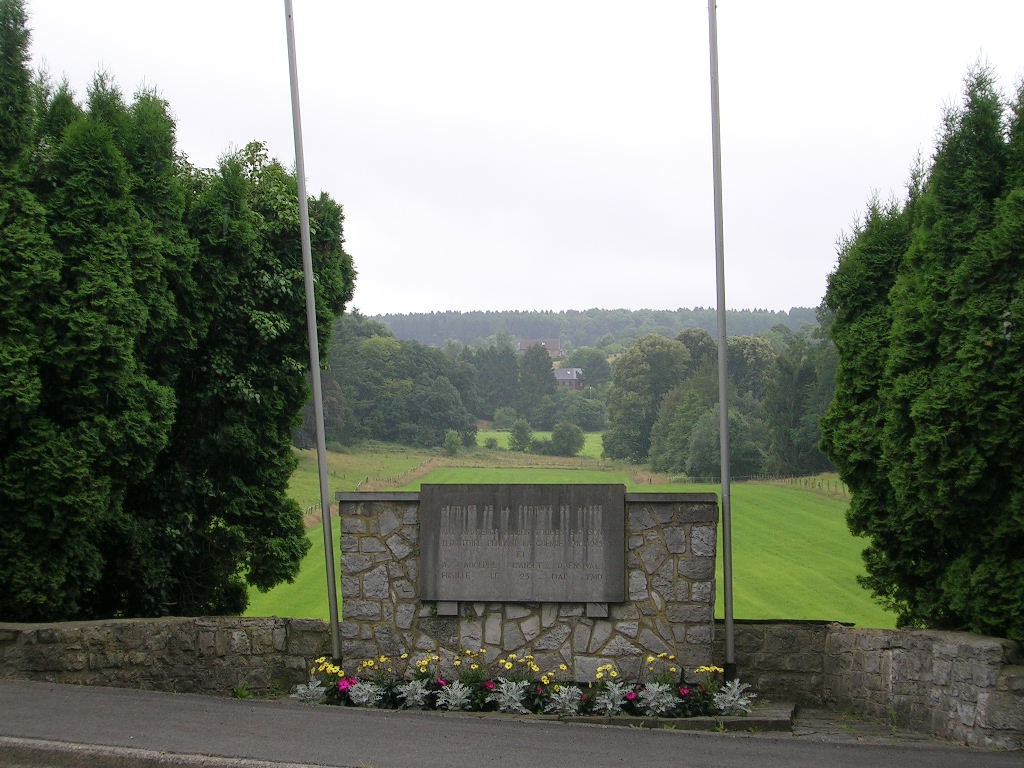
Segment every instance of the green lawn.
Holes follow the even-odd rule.
[[[815,489],[813,484],[736,483],[731,490],[734,616],[738,619],[820,619],[850,622],[867,627],[892,628],[895,618],[877,605],[855,580],[863,570],[860,552],[864,544],[849,533],[844,520],[846,501]],[[402,486],[400,490],[417,490],[422,483],[623,483],[629,492],[719,492],[718,486],[637,483],[630,467],[610,464],[607,470],[591,468],[481,467],[437,467],[421,478]],[[327,618],[327,608],[322,529],[318,526],[308,530],[313,545],[295,582],[277,587],[266,595],[253,591],[247,616],[268,615]],[[418,466],[426,456],[411,453],[395,464],[383,463],[386,472]],[[721,553],[718,559],[716,614],[721,618],[724,609]],[[334,517],[335,553],[340,526]],[[312,456],[311,471],[315,490],[316,462]],[[352,489],[353,485],[332,487],[332,491]],[[370,466],[374,462],[369,458],[358,466]]]
[[[317,524],[306,532],[312,545],[303,562],[299,573],[293,582],[279,585],[265,594],[254,589],[250,589],[250,604],[244,615],[249,616],[277,616],[295,618],[320,618],[325,620],[330,617],[327,598],[323,527]],[[332,520],[336,572],[340,575],[340,522],[336,514]],[[341,600],[339,588],[339,612]]]

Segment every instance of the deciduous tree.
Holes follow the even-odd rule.
[[[609,429],[602,435],[604,456],[640,462],[646,459],[650,448],[651,434],[662,400],[666,393],[682,381],[689,361],[689,350],[681,343],[655,334],[642,338],[616,362],[613,368],[613,380],[608,392],[608,417]]]

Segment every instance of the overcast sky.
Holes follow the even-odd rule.
[[[366,314],[440,310],[712,307],[716,302],[711,155],[708,17],[706,0],[294,0],[306,168],[310,194],[325,191],[345,206],[346,244],[359,272],[353,305]],[[990,64],[1007,94],[1024,78],[1024,3],[1019,0],[907,0],[809,1],[721,0],[718,6],[727,305],[735,309],[817,306],[836,260],[836,240],[863,212],[869,196],[902,196],[914,157],[931,155],[944,109],[959,102],[966,70],[980,61]],[[179,147],[197,166],[212,167],[224,153],[257,138],[288,167],[294,166],[284,0],[27,0],[35,64],[70,82],[80,99],[97,69],[106,69],[129,98],[140,87],[153,87],[169,102],[177,121]]]

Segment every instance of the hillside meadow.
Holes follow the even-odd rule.
[[[822,619],[848,622],[865,627],[892,628],[896,618],[876,604],[855,579],[863,570],[860,554],[863,544],[847,530],[844,516],[847,500],[836,479],[825,477],[782,482],[744,482],[731,485],[734,617],[738,619]],[[621,483],[631,492],[721,492],[717,485],[677,484],[636,467],[589,458],[561,459],[478,449],[456,457],[392,447],[374,446],[366,450],[329,454],[331,493],[341,490],[418,490],[421,483]],[[247,615],[328,618],[322,527],[309,516],[312,547],[295,582],[279,586],[268,593],[253,591]],[[291,485],[292,496],[305,508],[319,498],[316,457],[313,451],[299,451],[299,466]],[[718,558],[716,615],[723,616],[722,554]],[[334,524],[335,552],[338,558],[340,525]]]

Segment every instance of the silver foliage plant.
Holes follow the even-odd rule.
[[[673,687],[666,684],[653,682],[647,684],[644,689],[640,691],[638,696],[639,708],[645,713],[655,717],[667,714],[680,702]]]
[[[382,699],[384,694],[384,689],[375,683],[361,681],[347,688],[349,698],[354,705],[365,707],[374,707],[378,706]]]
[[[617,681],[610,681],[605,684],[604,688],[600,691],[595,699],[595,710],[600,714],[608,716],[620,714],[625,703],[625,695],[629,687],[625,683]]]
[[[496,688],[487,696],[486,701],[496,703],[501,712],[509,713],[528,714],[529,710],[523,705],[523,699],[530,682],[525,680],[514,681],[499,677],[495,682]]]
[[[419,679],[415,679],[398,685],[396,689],[396,695],[403,703],[403,707],[409,709],[424,709],[428,707],[428,698],[431,693],[426,680]]]
[[[579,687],[571,685],[562,685],[553,690],[549,704],[544,711],[562,716],[573,716],[578,714],[581,708],[583,700],[583,693]]]
[[[436,694],[435,703],[438,709],[453,711],[466,710],[470,708],[472,704],[472,700],[471,689],[460,681],[455,680],[443,686]]]
[[[300,703],[313,705],[322,703],[326,695],[326,690],[323,686],[322,681],[317,678],[312,677],[308,683],[296,685],[289,697],[296,698]]]
[[[758,695],[748,690],[752,687],[746,683],[742,683],[737,679],[727,681],[713,697],[714,705],[723,715],[746,715],[750,713],[753,699]]]

